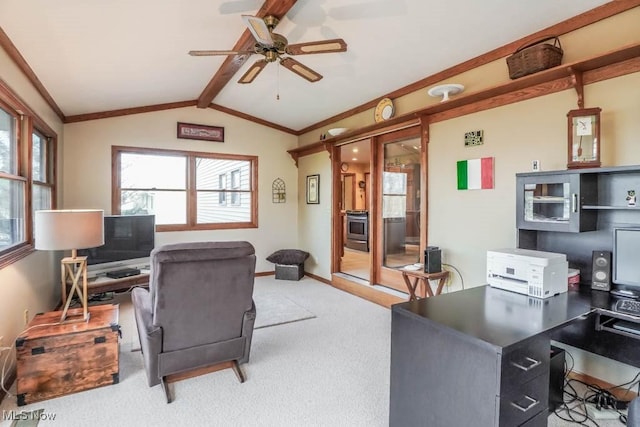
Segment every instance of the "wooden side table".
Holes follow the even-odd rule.
[[[436,295],[440,295],[449,275],[449,271],[443,271],[435,273],[426,273],[422,271],[415,271],[402,269],[402,276],[409,292],[409,302],[419,298],[416,294],[416,290],[419,284],[421,284],[422,290],[421,294],[425,296],[423,298],[435,296],[428,281],[432,280],[439,280],[435,294]]]
[[[59,323],[61,312],[57,311],[36,315],[22,334],[16,340],[17,376],[17,405],[21,406],[48,399],[119,382],[119,306],[114,304],[89,306],[89,321],[69,323]],[[82,314],[82,308],[69,309],[69,316]]]

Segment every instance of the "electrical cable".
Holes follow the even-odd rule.
[[[454,266],[450,264],[444,263],[442,263],[442,266],[448,267],[454,270],[459,276],[460,277],[462,290],[464,290],[465,289],[464,284],[464,280],[462,275],[458,269]]]

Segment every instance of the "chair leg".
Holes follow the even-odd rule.
[[[246,382],[245,381],[245,376],[240,366],[237,361],[238,360],[233,360],[232,363],[232,368],[238,379],[240,383]]]
[[[166,398],[167,404],[172,402],[169,386],[168,381],[167,383],[166,377],[162,377],[161,382],[162,388]]]

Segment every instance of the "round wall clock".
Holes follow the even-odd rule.
[[[342,162],[340,167],[342,172],[347,172],[349,168],[349,164],[345,162]]]
[[[383,98],[377,105],[374,112],[374,118],[376,123],[379,123],[389,119],[394,116],[394,108],[393,101],[389,98]]]

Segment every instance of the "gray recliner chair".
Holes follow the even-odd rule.
[[[152,250],[149,289],[135,288],[131,294],[149,387],[161,383],[168,403],[172,402],[166,376],[230,361],[240,382],[244,382],[245,377],[239,365],[248,362],[256,312],[252,297],[253,293],[256,260],[254,247],[249,242],[197,242],[165,245]]]
[[[640,427],[640,397],[634,399],[629,403],[628,410],[628,416],[626,425],[629,427]]]

